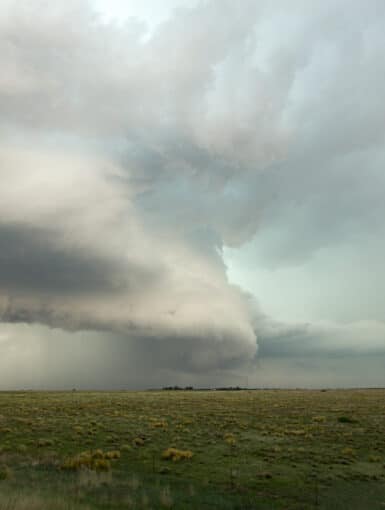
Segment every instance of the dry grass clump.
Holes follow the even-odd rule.
[[[235,436],[231,433],[226,433],[224,437],[225,442],[231,446],[235,446],[236,442],[236,440]]]
[[[49,447],[54,445],[54,441],[51,439],[41,438],[36,441],[36,445],[39,447]]]
[[[163,420],[153,420],[152,422],[151,420],[150,426],[153,428],[160,428],[165,430],[168,428],[168,424],[167,421]]]
[[[91,453],[93,459],[103,459],[105,455],[103,451],[104,450],[98,449],[94,451],[93,450],[92,455]]]
[[[121,456],[121,454],[119,450],[113,450],[105,452],[104,457],[105,459],[109,459],[114,460],[119,459]]]
[[[0,481],[12,479],[12,472],[10,468],[6,465],[0,465]]]
[[[120,451],[115,450],[104,452],[99,449],[92,452],[90,451],[83,452],[76,456],[68,458],[62,463],[61,468],[62,470],[77,471],[83,469],[93,470],[98,472],[105,471],[110,471],[111,467],[111,463],[110,460],[115,460],[120,458]]]
[[[342,450],[341,452],[344,457],[354,457],[355,455],[355,450],[353,448],[347,447],[343,449]]]
[[[162,458],[165,460],[171,460],[175,462],[177,461],[190,459],[193,457],[193,453],[189,450],[181,450],[174,448],[167,448],[162,454]]]
[[[326,417],[322,415],[318,415],[320,416],[313,416],[312,421],[318,423],[324,423],[326,421]]]
[[[304,429],[292,429],[287,433],[296,436],[302,436],[306,435],[306,430]]]

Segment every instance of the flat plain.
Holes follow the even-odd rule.
[[[385,390],[252,390],[230,391],[64,392],[0,392],[0,510],[139,509],[314,509],[385,509]]]

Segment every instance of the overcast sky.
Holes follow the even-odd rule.
[[[385,385],[385,106],[385,3],[381,0],[273,0],[1,0],[0,15],[0,388],[141,388],[171,384],[305,387]]]

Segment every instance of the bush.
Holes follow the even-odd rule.
[[[341,423],[356,423],[356,420],[353,419],[349,417],[345,416],[341,416],[339,417],[338,418],[338,422]]]

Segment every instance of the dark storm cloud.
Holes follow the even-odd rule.
[[[56,235],[55,231],[26,225],[17,225],[8,224],[4,226],[0,225],[0,244],[2,248],[0,255],[0,279],[3,289],[25,292],[27,288],[30,293],[54,294],[59,290],[64,294],[77,294],[118,292],[125,287],[133,288],[137,291],[146,287],[146,279],[152,279],[157,275],[141,274],[141,268],[132,268],[128,274],[123,273],[123,261],[98,258],[92,254],[61,247],[55,240]],[[134,278],[130,282],[130,273]]]
[[[348,319],[348,327],[326,321],[305,327],[287,325],[266,327],[266,319],[256,318],[250,298],[228,282],[223,255],[224,247],[242,248],[244,243],[256,243],[247,263],[270,268],[303,265],[323,250],[332,250],[338,260],[340,246],[371,259],[377,246],[373,240],[383,237],[385,130],[381,91],[385,85],[384,2],[374,0],[356,5],[344,0],[309,3],[297,0],[288,7],[286,2],[212,0],[176,11],[150,33],[140,21],[131,19],[122,24],[104,23],[93,9],[91,1],[5,1],[0,7],[0,136],[0,314],[4,321],[36,323],[77,331],[87,329],[111,334],[107,342],[117,350],[113,359],[136,357],[144,362],[147,355],[158,360],[161,367],[180,373],[236,368],[255,360],[257,334],[261,335],[262,355],[289,358],[296,353],[333,351],[333,340],[346,351],[368,350],[384,341],[381,311],[369,300],[375,313]],[[52,335],[67,343],[69,337],[52,329]],[[366,334],[372,344],[361,341]],[[94,348],[104,352],[97,340]]]

